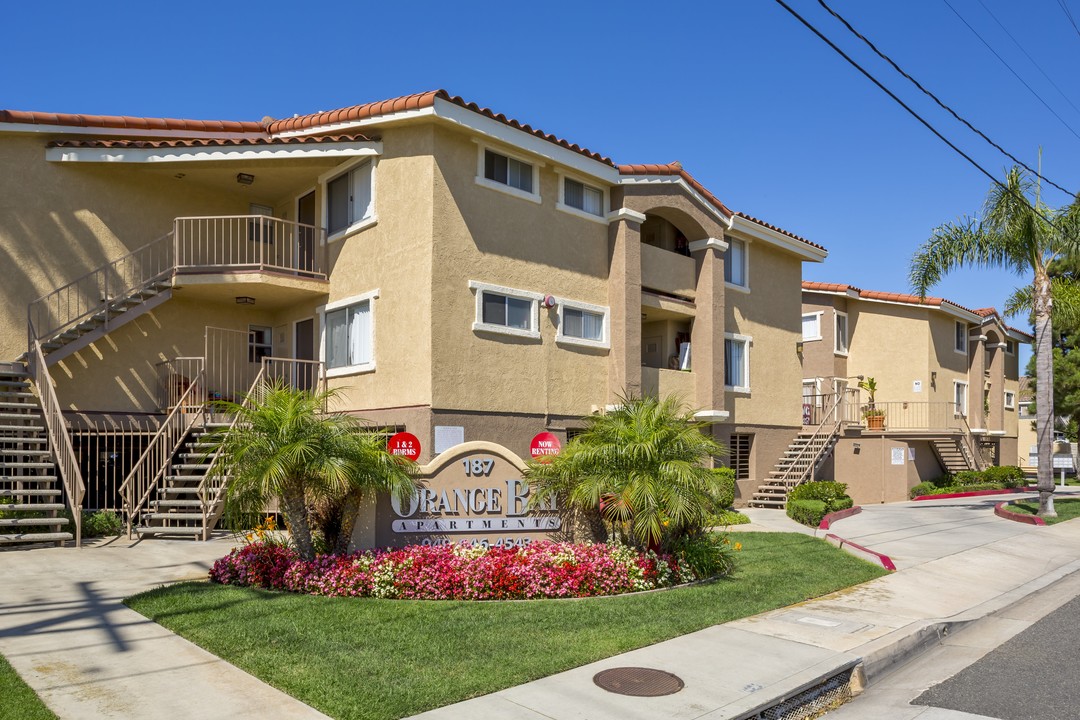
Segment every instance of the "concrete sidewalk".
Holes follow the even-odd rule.
[[[4,579],[0,587],[0,652],[61,719],[111,718],[137,720],[175,720],[179,718],[243,718],[272,716],[291,719],[326,717],[320,713],[168,631],[122,604],[122,598],[160,585],[193,579],[205,579],[211,563],[232,548],[231,539],[206,542],[158,540],[137,542],[124,539],[88,542],[86,549],[44,548],[5,551],[0,556]]]
[[[859,663],[870,680],[951,631],[1008,606],[1080,569],[1080,521],[1040,529],[993,517],[991,508],[1006,496],[878,506],[834,524],[831,532],[891,555],[902,571],[829,596],[694,633],[506,690],[425,713],[421,718],[533,719],[739,718],[752,715]],[[161,584],[204,577],[211,563],[231,547],[227,539],[208,542],[116,540],[83,550],[41,549],[0,553],[6,582],[0,587],[0,651],[60,718],[247,718],[272,714],[284,718],[315,718],[324,716],[127,609],[121,599]],[[648,667],[675,673],[686,683],[682,692],[659,698],[628,697],[604,692],[591,681],[600,670],[627,666]],[[791,530],[787,517],[776,511],[754,513],[753,527]]]
[[[1080,522],[1035,529],[995,517],[985,497],[882,506],[836,523],[831,531],[849,540],[847,527],[874,551],[875,518],[888,526],[880,534],[901,571],[863,585],[800,604],[701,631],[509,689],[415,716],[424,720],[469,719],[631,720],[662,717],[676,720],[742,718],[764,710],[857,663],[869,682],[959,628],[1008,607],[1080,569]],[[685,689],[674,695],[655,698],[631,697],[607,693],[591,681],[599,671],[618,667],[648,667],[673,673],[685,681]],[[761,524],[783,523],[778,517]]]

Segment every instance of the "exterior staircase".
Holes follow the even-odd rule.
[[[753,507],[768,507],[780,509],[786,508],[787,495],[790,490],[813,476],[817,469],[828,457],[835,445],[839,436],[839,425],[830,432],[822,432],[822,427],[814,432],[803,432],[798,434],[778,461],[766,480],[752,496],[749,505]]]
[[[932,446],[941,464],[950,475],[958,472],[978,470],[977,464],[966,445],[959,439],[952,437],[937,437],[932,440]]]
[[[60,545],[75,538],[68,530],[69,519],[61,515],[65,508],[63,493],[38,397],[31,391],[30,376],[21,363],[2,363],[0,367],[0,547],[24,544],[55,543]]]
[[[170,470],[148,502],[147,510],[140,514],[141,523],[132,529],[139,536],[183,536],[206,540],[222,514],[222,476],[207,474],[214,462],[213,444],[206,435],[221,428],[227,428],[229,423],[208,423],[193,428],[174,457]]]

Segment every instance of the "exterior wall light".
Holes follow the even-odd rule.
[[[798,340],[795,345],[797,354],[802,355],[804,351],[804,342]]]
[[[236,178],[237,182],[240,184],[249,186],[253,184],[254,180],[254,175],[246,173],[237,173]]]
[[[256,301],[255,302],[255,298],[248,296],[236,296],[235,299],[236,304],[245,305],[254,305]]]

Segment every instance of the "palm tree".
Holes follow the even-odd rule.
[[[607,414],[583,417],[586,428],[548,462],[531,462],[525,475],[531,486],[531,503],[535,508],[557,497],[572,508],[589,513],[599,509],[606,520],[627,526],[629,538],[642,545],[666,545],[703,528],[722,488],[722,480],[705,465],[713,457],[726,454],[725,447],[704,432],[709,424],[696,421],[691,410],[675,397],[663,399],[647,397],[622,399],[618,407]]]
[[[238,519],[261,513],[271,500],[278,499],[289,524],[292,538],[301,557],[311,560],[315,556],[310,513],[315,501],[347,499],[342,532],[347,542],[356,510],[361,493],[390,492],[406,498],[415,490],[410,461],[387,454],[379,435],[365,431],[360,419],[323,410],[336,391],[314,393],[277,383],[255,389],[256,401],[249,404],[221,403],[220,411],[238,416],[232,430],[222,430],[212,435],[215,448],[221,448],[213,471],[228,477],[225,497],[227,518]]]
[[[1036,426],[1038,442],[1038,472],[1039,516],[1055,517],[1053,498],[1054,487],[1051,462],[1053,423],[1053,388],[1051,316],[1074,312],[1080,304],[1078,286],[1066,278],[1052,281],[1047,271],[1050,262],[1064,254],[1076,253],[1080,212],[1080,199],[1056,212],[1041,203],[1038,186],[1028,174],[1013,166],[1002,185],[994,185],[988,194],[981,220],[966,217],[957,223],[947,223],[935,229],[931,238],[916,252],[911,261],[910,282],[921,298],[950,271],[964,266],[1006,268],[1021,276],[1033,273],[1033,284],[1016,290],[1005,305],[1008,316],[1028,311],[1034,315],[1036,372],[1039,379],[1036,389]]]

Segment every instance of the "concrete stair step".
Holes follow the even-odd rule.
[[[0,471],[7,469],[48,469],[53,468],[55,464],[52,462],[39,462],[35,461],[21,462],[14,462],[0,461]]]
[[[66,507],[62,504],[52,503],[0,503],[0,511],[35,512],[61,511]]]
[[[59,478],[55,475],[0,475],[0,483],[25,483],[29,482],[36,483],[55,483]]]
[[[4,423],[0,423],[0,432],[31,432],[39,434],[43,434],[45,430],[44,425],[17,424]],[[0,443],[5,439],[0,436]]]
[[[47,525],[60,526],[69,524],[69,519],[62,517],[30,517],[26,518],[0,518],[0,527],[37,526],[43,526]]]
[[[53,532],[49,533],[24,533],[0,534],[0,545],[11,545],[19,543],[34,543],[57,542],[72,541],[74,536],[70,533],[66,532]]]
[[[201,526],[141,526],[134,529],[138,535],[178,535],[201,536],[204,531]]]
[[[149,513],[144,516],[149,520],[169,520],[202,521],[203,517],[202,513],[174,512],[169,513]]]
[[[13,498],[26,497],[59,497],[63,492],[59,489],[6,489],[0,488],[0,496]]]
[[[8,448],[0,447],[0,456],[33,456],[46,457],[51,456],[51,451],[42,449],[28,449]]]
[[[174,470],[207,470],[211,467],[210,463],[197,464],[195,463],[174,463],[172,466]]]
[[[202,502],[197,499],[188,499],[186,500],[174,499],[172,500],[159,500],[154,503],[157,509],[172,507],[178,508],[189,507],[202,507]]]

